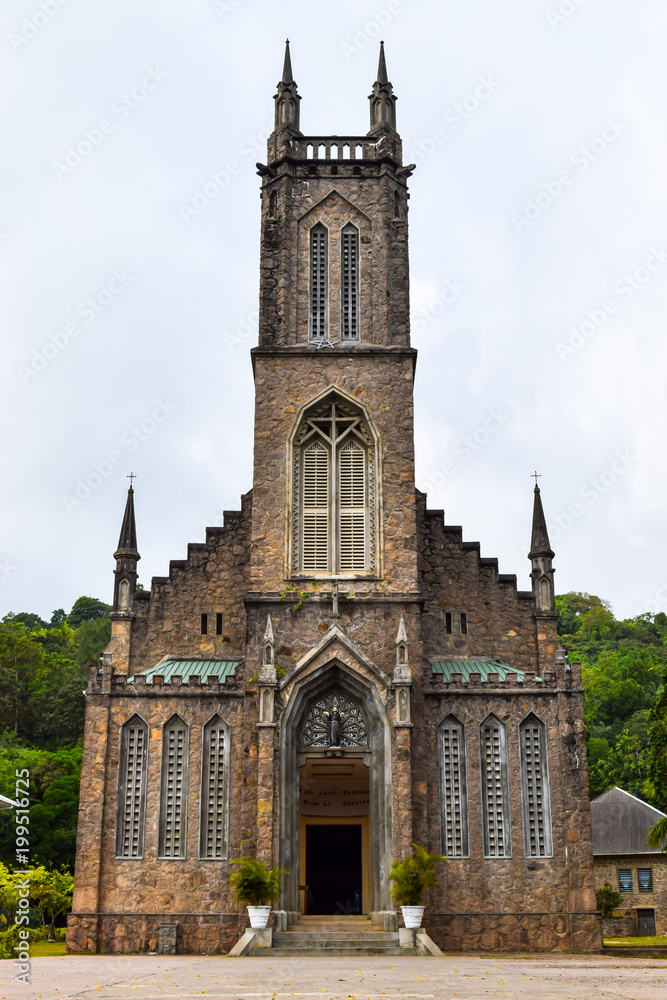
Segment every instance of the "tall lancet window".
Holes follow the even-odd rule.
[[[203,731],[202,780],[201,784],[199,858],[226,859],[228,855],[228,814],[230,735],[229,726],[219,715],[215,715],[205,726]]]
[[[309,335],[311,340],[323,340],[327,335],[328,303],[328,233],[323,224],[319,223],[310,230],[310,312]]]
[[[372,433],[360,409],[333,393],[305,413],[297,430],[294,441],[293,478],[292,571],[298,574],[365,574],[377,571],[376,448]]]
[[[546,729],[545,724],[532,713],[519,726],[520,743],[525,855],[529,857],[552,856],[553,852],[550,809],[550,797],[548,775]]]
[[[119,858],[142,858],[144,849],[147,759],[148,751],[148,724],[138,715],[134,715],[121,727],[116,826],[116,836],[115,855]]]
[[[483,841],[484,856],[491,858],[506,858],[512,856],[511,830],[506,739],[505,725],[495,716],[491,714],[480,726],[480,735],[482,786]]]
[[[343,341],[359,340],[359,233],[355,226],[349,224],[342,229],[341,240],[341,337]]]
[[[169,858],[184,858],[186,854],[187,796],[188,772],[188,726],[177,714],[163,728],[163,756],[162,760],[159,847],[158,852],[160,857]]]
[[[448,858],[460,858],[469,856],[466,775],[465,730],[461,722],[453,715],[449,715],[439,726],[440,805],[441,817],[441,850]]]

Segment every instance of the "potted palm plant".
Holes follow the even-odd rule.
[[[394,884],[391,891],[392,898],[400,906],[406,928],[416,929],[421,927],[424,909],[423,894],[428,887],[441,884],[436,878],[434,868],[436,864],[447,861],[447,858],[439,854],[430,854],[421,846],[413,843],[414,854],[405,858],[401,861],[394,861],[388,877]]]
[[[229,883],[234,887],[237,901],[246,904],[251,928],[266,928],[271,909],[271,904],[281,894],[281,875],[288,873],[274,866],[270,868],[263,862],[255,858],[247,857],[229,862],[239,868],[229,876]]]

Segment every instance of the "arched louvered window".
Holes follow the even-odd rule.
[[[147,762],[148,748],[148,725],[139,715],[135,715],[122,726],[120,740],[119,772],[116,823],[116,834],[115,855],[119,858],[142,858],[144,849]]]
[[[441,841],[441,852],[449,858],[469,857],[469,847],[466,774],[465,729],[461,722],[450,714],[440,725],[438,730],[439,750],[440,785]]]
[[[297,573],[368,573],[376,570],[376,455],[373,437],[360,409],[333,394],[306,412],[297,430],[294,447],[293,540],[293,571]]]
[[[548,772],[546,729],[545,724],[532,713],[521,724],[519,728],[525,853],[526,857],[550,857],[553,853]]]
[[[341,340],[346,341],[359,340],[359,233],[356,227],[350,224],[344,227],[341,234]]]
[[[302,535],[302,564],[304,570],[325,571],[329,568],[330,518],[330,461],[329,448],[318,439],[303,449],[303,484],[302,507],[303,512]]]
[[[339,450],[339,569],[344,572],[365,570],[367,566],[367,524],[366,451],[355,439],[349,439]]]
[[[328,233],[323,224],[319,223],[310,230],[310,312],[309,335],[311,340],[323,340],[327,335],[328,291]]]
[[[158,856],[165,858],[184,858],[186,854],[188,762],[188,725],[178,716],[174,716],[163,728],[163,743],[159,837]]]
[[[511,826],[506,739],[505,725],[495,716],[490,714],[480,727],[480,739],[482,783],[483,847],[485,857],[494,858],[512,857]]]
[[[200,859],[226,859],[228,855],[229,771],[230,741],[230,730],[228,725],[219,715],[215,715],[205,726],[203,732],[201,797],[200,802],[200,822],[199,855]]]

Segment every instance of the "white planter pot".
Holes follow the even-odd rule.
[[[272,909],[270,905],[264,906],[247,906],[248,914],[250,921],[250,926],[257,929],[266,928],[271,910]]]
[[[425,907],[423,906],[402,906],[401,908],[405,927],[411,929],[417,929],[421,927],[423,914]]]

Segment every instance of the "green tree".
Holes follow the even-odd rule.
[[[48,941],[55,942],[55,923],[59,915],[70,911],[72,905],[74,878],[67,869],[57,870],[39,866],[33,870],[30,876],[30,895],[42,912],[42,921],[44,925],[49,924]]]
[[[111,610],[111,607],[97,599],[89,596],[82,596],[76,600],[68,617],[68,623],[75,629],[85,621],[94,621],[107,616]]]
[[[604,918],[612,917],[614,910],[619,907],[622,901],[622,897],[621,893],[615,890],[607,880],[602,886],[596,890],[596,903],[597,909],[601,911]]]
[[[648,752],[637,736],[631,736],[625,729],[619,737],[615,746],[610,749],[607,755],[589,767],[589,783],[591,799],[615,785],[640,798],[647,798],[648,760]]]

